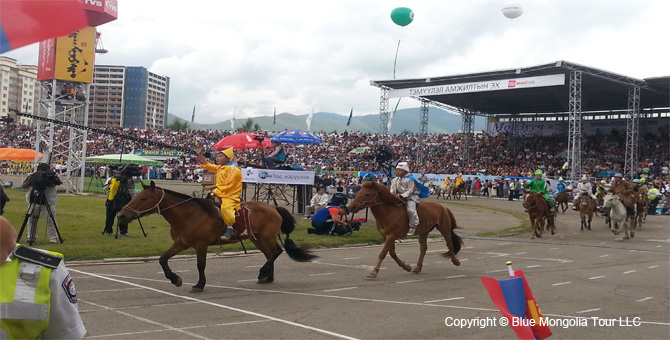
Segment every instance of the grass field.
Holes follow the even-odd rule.
[[[172,243],[169,224],[160,216],[156,214],[142,218],[142,223],[148,236],[144,238],[136,220],[129,225],[129,236],[116,239],[112,236],[103,236],[101,233],[104,228],[105,218],[105,196],[98,181],[94,179],[91,183],[90,190],[100,192],[85,195],[59,194],[56,209],[56,219],[61,236],[65,239],[64,243],[49,244],[46,235],[46,221],[44,216],[40,216],[37,242],[32,246],[62,253],[67,261],[78,260],[97,260],[107,258],[158,256],[167,250]],[[310,221],[296,217],[298,222],[295,230],[291,235],[298,246],[311,248],[318,247],[336,247],[348,244],[378,244],[382,242],[381,236],[374,227],[363,226],[360,231],[355,231],[352,235],[336,236],[308,235],[306,231]],[[11,201],[6,204],[4,216],[14,225],[18,232],[22,225],[28,207],[25,198],[26,190],[16,189],[5,189]],[[210,247],[210,252],[239,251],[243,249],[240,244]],[[246,249],[254,249],[252,242],[245,241]],[[27,227],[20,242],[26,243]],[[190,249],[182,254],[194,254],[194,250]],[[88,189],[89,180],[85,182]]]

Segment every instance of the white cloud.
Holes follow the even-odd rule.
[[[667,0],[644,0],[636,2],[617,0],[601,0],[521,1],[526,13],[512,21],[505,18],[500,11],[505,1],[477,0],[456,2],[439,0],[407,1],[372,0],[368,1],[265,1],[227,2],[208,0],[183,2],[179,1],[120,0],[119,19],[99,27],[109,54],[98,57],[96,63],[147,67],[153,72],[171,77],[170,112],[188,119],[194,105],[198,106],[196,120],[211,123],[231,118],[235,106],[238,118],[257,115],[271,115],[275,106],[278,112],[305,114],[312,110],[334,112],[346,115],[353,106],[355,115],[378,113],[379,109],[379,90],[369,85],[370,80],[391,79],[397,42],[401,39],[396,72],[398,78],[430,77],[538,65],[561,59],[639,78],[670,75],[667,59],[670,46],[661,40],[670,4]],[[397,6],[409,6],[415,13],[415,22],[401,29],[390,21],[390,11]],[[37,63],[37,47],[33,45],[7,54],[25,64]],[[399,108],[419,106],[416,101],[405,99]]]

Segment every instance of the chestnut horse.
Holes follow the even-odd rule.
[[[555,235],[555,224],[552,216],[549,216],[549,209],[542,193],[535,193],[525,190],[524,191],[523,202],[522,204],[528,214],[533,232],[530,238],[533,239],[536,237],[542,237],[543,228],[545,224],[545,219],[547,222],[547,230],[551,230],[551,234]]]
[[[202,292],[206,283],[205,271],[208,246],[235,243],[240,241],[236,238],[224,242],[219,239],[224,227],[219,208],[211,200],[196,198],[169,190],[156,187],[153,180],[148,186],[143,183],[144,190],[137,194],[133,198],[121,211],[118,217],[120,223],[127,223],[137,218],[155,213],[160,213],[171,226],[170,234],[174,244],[158,259],[167,279],[177,287],[182,286],[182,279],[169,268],[168,260],[184,250],[193,247],[196,251],[199,280],[191,289],[192,293]],[[290,258],[298,262],[308,262],[317,257],[307,250],[297,247],[289,235],[295,228],[295,218],[284,208],[271,206],[258,202],[246,202],[252,235],[249,240],[265,255],[267,262],[261,267],[257,283],[268,283],[274,280],[274,261],[283,252],[277,241],[280,230],[285,234],[284,247]]]
[[[467,187],[468,183],[464,182],[459,185],[454,187],[451,193],[454,198],[460,200],[462,195],[464,196],[466,200],[468,200],[467,191]]]
[[[384,241],[384,246],[379,255],[377,264],[366,277],[373,278],[377,277],[382,262],[389,253],[399,266],[408,271],[412,271],[411,266],[399,259],[395,251],[395,240],[403,237],[408,233],[409,221],[406,208],[398,198],[390,192],[387,187],[379,183],[365,182],[360,190],[348,206],[349,210],[353,213],[357,212],[364,208],[369,207],[376,220],[377,228]],[[463,244],[462,239],[453,231],[457,227],[455,219],[451,211],[437,202],[422,202],[416,206],[420,222],[416,230],[420,247],[420,255],[413,273],[421,273],[424,258],[427,248],[427,237],[430,231],[437,228],[444,238],[449,251],[441,255],[450,259],[454,265],[459,266],[460,262],[456,256]]]
[[[557,194],[556,199],[555,211],[558,213],[560,208],[562,213],[566,213],[565,212],[568,208],[568,203],[571,197],[570,193],[566,191],[562,191]]]
[[[594,213],[596,209],[596,204],[594,200],[590,196],[588,193],[581,193],[578,200],[578,209],[580,214],[581,222],[581,230],[582,232],[585,228],[590,231],[591,229],[591,223]]]

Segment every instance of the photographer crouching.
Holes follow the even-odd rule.
[[[31,244],[36,241],[37,237],[38,219],[43,212],[46,216],[47,234],[50,243],[56,243],[60,240],[56,226],[56,213],[57,193],[56,186],[61,185],[62,181],[50,168],[48,164],[44,163],[40,163],[37,167],[36,172],[28,176],[21,186],[25,188],[29,189],[26,195],[26,203],[27,201],[30,217],[30,221],[28,233],[28,242]]]
[[[122,170],[115,171],[114,177],[105,185],[109,187],[109,193],[105,204],[106,206],[106,216],[105,227],[102,233],[104,235],[113,235],[113,227],[115,218],[125,205],[131,201],[134,193],[134,182],[132,178],[134,176],[140,176],[141,172],[137,167],[129,166]],[[119,223],[120,232],[122,236],[128,236],[128,223]]]

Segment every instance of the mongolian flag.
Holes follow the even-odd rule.
[[[504,280],[499,280],[488,277],[481,277],[481,280],[495,305],[500,311],[509,321],[509,325],[520,339],[528,340],[541,339],[545,339],[552,335],[552,333],[547,325],[541,322],[543,316],[535,299],[521,270],[517,270],[514,277]]]
[[[0,53],[2,53],[37,42],[69,34],[83,28],[89,26],[87,15],[82,1],[74,0],[0,0]]]
[[[193,109],[191,122],[193,123],[194,121],[194,119],[196,107],[195,104]]]
[[[347,122],[346,126],[349,126],[351,122],[353,113],[353,108],[352,108]]]

